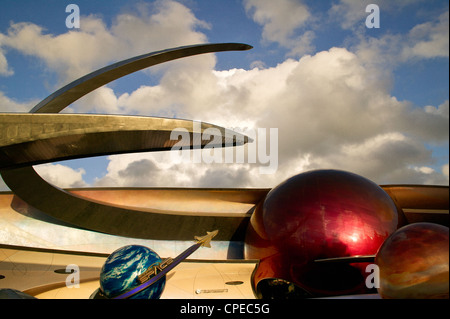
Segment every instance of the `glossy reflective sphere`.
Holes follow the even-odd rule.
[[[154,251],[146,247],[137,245],[128,245],[113,252],[107,259],[101,270],[100,279],[100,287],[104,294],[109,298],[114,298],[134,288],[139,285],[137,277],[156,263],[160,263],[161,259]],[[129,299],[159,299],[165,286],[166,276],[148,288],[134,295]]]
[[[365,281],[365,268],[368,263],[316,263],[315,260],[320,259],[361,255],[375,255],[384,240],[402,225],[403,213],[397,209],[393,201],[379,186],[367,179],[355,174],[333,170],[319,170],[300,174],[289,179],[271,190],[264,201],[258,205],[251,219],[246,238],[246,258],[261,259],[260,264],[253,276],[253,284],[258,292],[258,284],[269,278],[282,279],[275,282],[277,286],[284,282],[289,285],[288,290],[299,287],[295,295],[314,296],[360,293],[366,292]]]
[[[379,266],[380,280],[380,287],[378,291],[381,297],[394,299],[433,298],[449,298],[449,228],[441,225],[429,223],[414,223],[401,228],[388,238],[381,247],[376,257],[375,263]]]

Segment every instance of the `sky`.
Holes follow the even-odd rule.
[[[244,161],[227,163],[219,154],[216,162],[177,161],[171,152],[142,153],[106,156],[40,165],[34,167],[46,180],[60,187],[223,187],[270,188],[299,173],[319,169],[339,169],[359,174],[379,184],[449,184],[449,5],[447,0],[319,0],[190,0],[122,1],[2,0],[0,15],[0,112],[26,112],[57,89],[86,74],[113,63],[138,55],[159,50],[200,43],[237,42],[253,45],[253,49],[245,52],[224,52],[181,59],[144,70],[112,82],[83,97],[65,109],[64,113],[122,114],[189,119],[218,125],[254,135],[256,141],[233,152],[244,151]],[[69,4],[75,4],[80,12],[79,26],[74,24],[74,11],[66,9]],[[8,190],[7,186],[0,180],[0,190]]]

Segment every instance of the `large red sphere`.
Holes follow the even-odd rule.
[[[362,255],[375,255],[385,239],[404,224],[403,213],[384,190],[372,181],[352,173],[334,170],[317,170],[296,175],[276,187],[269,192],[264,201],[257,206],[250,222],[246,238],[246,259],[260,259],[260,263],[253,275],[253,283],[256,293],[265,296],[263,291],[268,284],[275,290],[283,285],[286,292],[295,292],[294,296],[322,296],[368,292],[365,283],[365,268],[368,264],[358,263],[318,263],[314,260]]]
[[[449,228],[441,225],[430,223],[421,222],[408,225],[399,229],[386,240],[381,247],[376,256],[375,263],[379,266],[380,286],[378,292],[383,298],[396,299],[414,299],[449,298]]]

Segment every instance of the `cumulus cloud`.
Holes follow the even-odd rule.
[[[426,1],[424,0],[399,0],[395,1],[387,0],[379,0],[375,2],[372,0],[339,0],[331,6],[328,12],[330,19],[339,23],[340,27],[347,30],[350,29],[354,30],[358,29],[365,28],[365,21],[370,12],[366,12],[366,7],[371,4],[376,4],[380,9],[381,13],[398,12],[409,6],[412,6]]]
[[[9,76],[15,73],[10,69],[3,49],[2,48],[3,45],[2,44],[4,40],[5,36],[4,35],[0,33],[0,76]]]
[[[406,43],[401,52],[402,58],[406,60],[414,58],[420,58],[449,57],[449,12],[447,11],[439,16],[437,20],[424,23],[417,25],[409,32]]]
[[[112,87],[103,87],[72,105],[70,111],[138,114],[193,119],[232,128],[252,130],[278,128],[277,145],[272,145],[278,152],[278,170],[273,174],[260,174],[261,163],[175,163],[167,152],[132,154],[110,156],[106,175],[93,182],[97,186],[267,187],[272,187],[290,176],[306,170],[324,168],[345,169],[365,176],[379,183],[448,183],[448,165],[438,171],[431,167],[436,164],[432,153],[425,145],[448,143],[448,100],[439,105],[418,106],[406,101],[399,101],[390,94],[389,79],[370,58],[382,63],[392,57],[392,64],[386,63],[388,68],[405,54],[404,59],[415,57],[427,58],[417,45],[421,43],[439,48],[441,37],[434,36],[432,32],[444,32],[440,25],[445,23],[445,16],[411,31],[408,36],[394,35],[362,41],[355,49],[335,48],[305,55],[304,50],[290,43],[301,44],[303,49],[312,43],[315,34],[305,28],[312,15],[302,1],[262,1],[246,0],[244,4],[249,15],[263,27],[263,37],[266,41],[278,43],[292,51],[292,57],[273,67],[263,68],[257,60],[252,69],[215,70],[215,55],[205,55],[175,62],[157,69],[161,76],[159,83],[152,85],[143,85],[131,92],[117,94]],[[81,30],[58,35],[49,35],[37,26],[30,24],[14,24],[5,37],[9,47],[40,58],[65,81],[75,74],[82,75],[110,61],[149,51],[149,44],[155,50],[186,44],[206,42],[206,36],[197,29],[209,27],[206,23],[198,20],[188,8],[174,1],[157,1],[154,5],[144,6],[140,13],[122,13],[108,28],[100,18],[93,16],[83,17]],[[66,170],[58,164],[40,167],[40,173],[61,187],[72,187],[83,184],[83,170]],[[63,43],[72,42],[72,49],[77,51],[58,55],[52,45],[66,53]],[[36,37],[45,42],[45,47],[32,47]],[[287,12],[292,17],[292,12],[297,12],[296,20],[283,19]],[[81,42],[88,58],[80,54]],[[303,41],[298,41],[299,29],[303,34]],[[50,172],[66,177],[61,180]],[[95,49],[99,44],[103,49],[99,53]],[[337,4],[351,4],[343,0]],[[89,39],[96,39],[95,47]],[[432,54],[439,56],[439,49]],[[258,136],[254,143],[258,144],[260,140]]]
[[[383,76],[375,76],[358,55],[342,48],[333,48],[298,60],[290,59],[274,67],[263,69],[218,71],[206,70],[187,82],[178,90],[171,86],[187,74],[172,73],[165,75],[160,84],[153,87],[142,87],[122,99],[126,102],[126,109],[133,113],[141,111],[141,100],[153,105],[163,104],[156,112],[171,109],[177,114],[182,113],[188,118],[196,118],[201,113],[201,119],[230,128],[278,128],[277,145],[279,164],[275,175],[263,176],[257,171],[262,163],[220,164],[171,163],[168,154],[132,156],[111,156],[106,177],[98,181],[99,185],[111,185],[125,182],[134,185],[180,185],[192,187],[272,187],[286,178],[304,170],[327,168],[343,169],[355,172],[379,182],[399,183],[415,181],[441,183],[447,182],[441,172],[430,171],[433,164],[432,152],[426,148],[425,143],[444,143],[448,141],[448,100],[438,106],[420,107],[406,101],[400,101],[391,96]],[[169,92],[168,87],[172,88],[170,97],[164,100],[162,92]],[[198,91],[195,86],[204,84],[206,91]]]
[[[31,23],[24,22],[12,24],[6,35],[2,35],[0,45],[8,48],[17,50],[24,54],[38,57],[43,61],[49,70],[57,72],[62,83],[73,80],[109,63],[136,55],[182,45],[207,42],[204,33],[196,31],[197,28],[207,28],[207,24],[197,19],[188,8],[177,2],[160,0],[146,5],[142,4],[136,12],[123,13],[119,15],[110,27],[106,26],[102,19],[94,15],[82,16],[80,29],[57,35],[46,33],[42,27]],[[0,53],[0,71],[6,72],[5,64]],[[158,30],[150,33],[149,30]]]
[[[361,23],[367,14],[365,11],[366,6],[373,2],[369,1],[341,0],[334,4],[333,4],[329,11],[329,16],[339,22],[341,28],[346,29],[350,29]]]
[[[364,31],[355,33],[355,38],[358,40],[353,49],[367,64],[379,69],[393,71],[400,63],[413,62],[421,59],[444,58],[449,58],[449,12],[447,11],[427,22],[415,26],[407,34],[393,33],[387,33],[377,37],[370,36]]]
[[[391,133],[373,137],[360,144],[353,144],[343,145],[334,157],[324,157],[318,158],[316,165],[326,167],[339,167],[342,169],[358,173],[380,183],[406,183],[429,184],[445,184],[449,182],[444,176],[427,165],[431,163],[431,152],[421,143],[400,133]]]
[[[103,22],[95,17],[86,17],[83,21],[83,32],[72,31],[59,35],[45,34],[43,28],[37,25],[29,23],[16,23],[11,25],[3,42],[4,45],[28,55],[35,56],[44,61],[48,69],[58,72],[63,81],[71,80],[85,74],[90,71],[108,58],[106,52],[115,52],[114,48],[116,44],[108,33]]]
[[[296,0],[282,0],[278,1],[264,0],[245,0],[244,3],[247,13],[252,17],[254,21],[263,27],[262,36],[264,42],[269,43],[277,43],[284,47],[290,49],[289,56],[300,56],[306,53],[310,53],[313,49],[312,41],[315,36],[314,31],[308,30],[299,36],[295,32],[305,26],[307,21],[311,19],[311,13],[307,6],[302,1]]]
[[[14,72],[8,67],[8,63],[6,58],[1,49],[0,51],[0,75],[5,76],[9,76],[13,74]],[[1,41],[0,43],[0,48],[1,46]]]
[[[1,112],[27,112],[38,102],[34,101],[24,102],[19,102],[9,98],[8,97],[4,95],[4,93],[0,91],[0,100]]]
[[[118,114],[123,113],[119,106],[118,102],[118,98],[113,90],[107,86],[103,86],[90,93],[64,110],[66,112],[89,113],[112,114]]]
[[[81,169],[75,170],[71,168],[61,164],[43,164],[35,167],[36,172],[49,182],[59,187],[64,188],[69,188],[86,187],[87,185],[82,178],[85,173],[85,169]]]

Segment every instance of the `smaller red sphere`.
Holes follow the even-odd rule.
[[[441,225],[430,223],[415,223],[403,227],[398,230],[387,239],[380,248],[376,256],[375,263],[379,266],[380,284],[378,291],[382,298],[391,299],[416,299],[449,298],[449,228]]]

